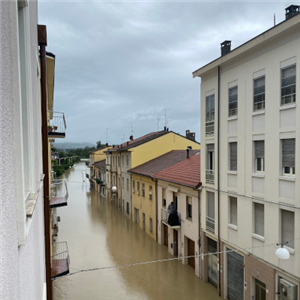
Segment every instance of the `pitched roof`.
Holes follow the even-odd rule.
[[[201,183],[200,168],[200,151],[199,154],[194,155],[187,159],[169,167],[155,174],[153,177],[159,179],[182,185],[188,186],[194,188],[198,187]]]
[[[151,177],[155,175],[157,173],[171,166],[176,164],[181,161],[187,159],[187,154],[186,150],[172,150],[172,151],[151,160],[143,164],[129,170],[127,171],[129,172],[142,175]],[[189,153],[190,157],[194,155],[200,151],[198,150],[190,150]]]
[[[105,169],[106,165],[106,160],[104,159],[105,160],[98,161],[94,163],[94,167],[99,168],[104,167]]]
[[[126,142],[116,146],[111,149],[110,149],[106,152],[117,151],[125,151],[129,149],[140,145],[157,138],[166,134],[170,132],[165,130],[163,131],[159,131],[150,133],[136,139],[132,140]]]

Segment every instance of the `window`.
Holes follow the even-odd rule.
[[[129,204],[130,203],[126,202],[126,209],[128,215],[129,213]]]
[[[281,105],[292,103],[296,101],[296,65],[295,65],[287,67],[281,70]]]
[[[214,233],[215,229],[215,208],[214,197],[214,193],[210,192],[207,192],[207,205],[206,222],[206,229]]]
[[[255,111],[260,110],[265,108],[265,76],[263,76],[256,79],[254,79],[254,106],[253,110]]]
[[[129,191],[129,179],[127,177],[127,191]]]
[[[229,117],[237,115],[238,97],[238,87],[236,86],[229,89]]]
[[[215,98],[214,95],[211,95],[206,97],[206,134],[213,134],[214,132],[214,119],[215,107],[214,102]]]
[[[124,158],[123,154],[121,159],[122,163],[122,167],[124,164]]]
[[[264,236],[264,204],[254,203],[254,233],[261,236]]]
[[[282,171],[284,175],[294,175],[295,173],[295,139],[283,139],[282,142]]]
[[[186,217],[192,219],[192,197],[186,196]]]
[[[139,196],[140,192],[140,182],[137,182],[137,193]]]
[[[229,170],[232,171],[237,171],[237,142],[231,142],[233,143],[229,143],[229,147],[230,157],[229,156],[230,163]]]
[[[126,165],[128,168],[129,164],[129,155],[126,155]]]
[[[135,180],[133,180],[132,191],[134,194],[135,192]]]
[[[118,157],[118,165],[120,168],[120,157]]]
[[[149,200],[152,200],[152,186],[149,186]]]
[[[254,142],[255,154],[255,172],[264,172],[264,141],[256,141]]]
[[[209,144],[205,147],[207,147],[207,156],[206,163],[207,165],[206,170],[206,182],[214,182],[214,144]]]
[[[145,185],[146,184],[142,183],[142,197],[145,197]]]
[[[237,226],[237,198],[233,197],[229,197],[229,202],[230,216],[229,223],[233,225]]]
[[[122,187],[125,188],[124,177],[122,177]]]
[[[152,218],[149,218],[149,230],[151,234],[153,231],[153,223]]]
[[[166,205],[166,189],[162,188],[162,206],[165,207]]]
[[[281,210],[281,241],[284,245],[287,241],[288,242],[287,246],[294,249],[294,212],[285,210]]]

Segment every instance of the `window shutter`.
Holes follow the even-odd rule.
[[[254,203],[254,211],[255,217],[254,224],[255,222],[254,227],[255,227],[254,230],[255,233],[261,236],[264,236],[264,204]]]
[[[207,193],[207,216],[213,219],[214,219],[214,210],[215,212],[214,205],[215,207],[214,202],[214,193],[208,192]]]
[[[284,243],[288,242],[287,246],[291,248],[294,248],[294,212],[289,211],[285,210],[282,210],[281,213],[281,237],[282,241],[280,242]]]
[[[235,142],[231,143],[230,144],[230,170],[235,171],[237,170],[237,143]]]
[[[264,141],[255,141],[255,158],[264,158]]]
[[[230,198],[230,224],[237,225],[237,198],[231,197]]]
[[[295,139],[285,139],[283,140],[282,141],[282,167],[295,167]]]
[[[207,144],[207,151],[209,152],[213,152],[214,150],[214,144]]]

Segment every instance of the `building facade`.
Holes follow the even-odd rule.
[[[222,56],[194,72],[192,76],[201,78],[201,135],[202,139],[201,174],[203,185],[201,200],[202,235],[201,240],[203,252],[202,278],[219,288],[219,294],[228,299],[299,299],[300,261],[300,188],[298,184],[300,163],[299,157],[300,125],[297,88],[300,76],[299,60],[300,54],[300,18],[298,6],[292,6],[286,9],[286,20],[231,51],[229,40],[221,44]],[[275,254],[278,243],[289,251],[290,258],[285,260],[277,258]]]

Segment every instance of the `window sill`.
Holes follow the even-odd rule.
[[[230,175],[237,175],[237,171],[227,171],[227,174]]]
[[[230,228],[236,231],[238,230],[238,227],[237,226],[232,224],[228,224],[228,228]]]
[[[252,116],[260,115],[265,114],[265,109],[261,109],[261,110],[254,111],[252,112]]]
[[[284,104],[280,106],[280,110],[285,110],[289,109],[296,108],[296,103],[291,103],[287,104]]]
[[[283,176],[279,176],[279,180],[286,181],[295,182],[295,176],[293,175],[294,176],[285,175],[287,176],[281,175]]]
[[[186,220],[190,221],[191,222],[192,222],[192,218],[188,217],[186,217]]]
[[[263,242],[265,241],[265,238],[264,237],[254,233],[252,233],[252,237]]]
[[[265,178],[265,174],[262,172],[260,173],[252,173],[252,177],[261,178]]]
[[[228,117],[228,121],[236,120],[239,118],[237,117],[239,116],[236,115]]]
[[[26,216],[27,218],[31,218],[33,215],[36,204],[38,197],[38,193],[30,193],[27,198],[25,205],[26,211]]]

